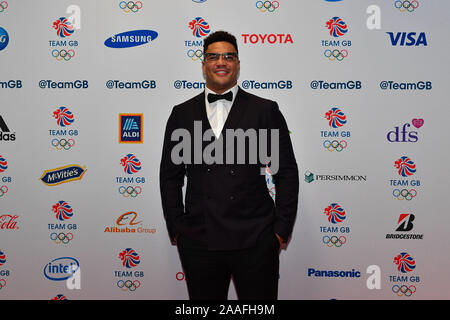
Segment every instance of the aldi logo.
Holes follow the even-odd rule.
[[[143,144],[143,114],[127,114],[121,113],[123,114],[119,114],[119,143],[138,143]]]

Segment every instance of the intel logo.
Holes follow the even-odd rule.
[[[75,258],[69,257],[60,257],[62,258],[57,258],[46,264],[43,271],[46,278],[50,280],[57,281],[61,281],[69,279],[79,268],[79,262]]]
[[[129,31],[117,34],[109,38],[104,42],[105,46],[112,48],[125,48],[139,46],[150,42],[157,38],[158,34],[156,31],[150,30],[136,30],[132,31]]]

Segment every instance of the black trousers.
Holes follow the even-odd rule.
[[[190,300],[226,300],[231,279],[233,279],[239,300],[276,300],[278,293],[279,265],[279,256],[280,244],[271,227],[261,234],[255,247],[240,250],[228,251],[208,251],[205,245],[180,235],[177,240],[178,249],[182,266],[184,270]]]

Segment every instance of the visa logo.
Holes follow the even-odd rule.
[[[385,32],[389,35],[392,46],[418,46],[420,45],[427,46],[427,42],[426,37],[424,32],[420,32],[416,38],[417,33],[415,32],[396,32],[398,33],[390,32]]]

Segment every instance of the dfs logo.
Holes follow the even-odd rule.
[[[417,131],[412,131],[407,130],[411,127],[411,125],[417,129],[421,128],[424,124],[424,120],[423,119],[419,119],[413,118],[415,119],[412,119],[411,123],[412,124],[408,123],[403,124],[401,131],[399,126],[394,127],[394,130],[389,131],[387,135],[387,140],[390,142],[410,142],[414,143],[418,141],[419,140]]]

